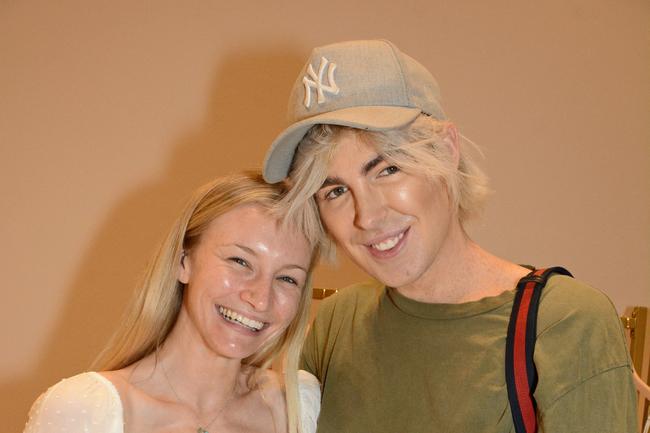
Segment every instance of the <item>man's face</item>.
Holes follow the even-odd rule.
[[[400,168],[385,161],[375,148],[350,132],[344,132],[338,139],[338,145],[329,164],[327,180],[316,195],[321,217],[328,232],[342,249],[366,272],[388,286],[406,290],[415,289],[425,284],[438,254],[448,240],[449,230],[455,219],[445,185],[440,181],[433,181],[422,175],[403,172]]]

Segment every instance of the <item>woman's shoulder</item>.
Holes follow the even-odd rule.
[[[81,410],[98,409],[105,410],[118,409],[121,405],[117,391],[111,382],[99,373],[93,372],[85,372],[69,378],[63,379],[51,387],[39,397],[40,403],[40,410],[47,410],[53,408],[62,412],[67,412]]]
[[[285,387],[284,381],[281,375],[276,371],[269,369],[265,369],[256,371],[256,376],[255,383],[263,399],[270,408],[282,411],[286,410]]]
[[[91,431],[120,432],[122,424],[122,410],[119,395],[110,381],[96,372],[86,372],[60,381],[52,386],[39,397],[33,405],[30,411],[25,433],[52,431],[56,429],[71,432]],[[120,427],[120,430],[110,429],[116,426]]]
[[[299,370],[297,375],[298,377],[298,388],[300,404],[300,414],[302,427],[304,432],[315,432],[316,428],[316,423],[320,409],[320,384],[317,378],[313,375],[303,370]],[[276,422],[281,419],[286,423],[286,411],[287,409],[285,384],[282,375],[276,371],[272,370],[266,370],[258,372],[258,382],[259,388],[267,405],[271,408]]]
[[[276,371],[269,369],[258,372],[257,384],[263,393],[265,399],[285,401],[285,384],[282,375]],[[298,386],[301,398],[304,396],[317,397],[320,401],[320,383],[314,375],[304,370],[298,370],[297,374],[298,382]]]
[[[314,375],[304,370],[298,370],[298,379],[300,402],[301,422],[304,432],[315,432],[320,409],[321,395],[320,383]]]
[[[309,403],[315,401],[320,402],[321,389],[321,385],[316,376],[304,370],[298,370],[298,384],[301,401],[304,405],[305,402]]]

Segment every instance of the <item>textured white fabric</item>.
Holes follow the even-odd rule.
[[[302,433],[316,433],[317,420],[320,410],[321,397],[320,384],[317,378],[309,372],[299,369],[298,374],[301,414]]]
[[[88,372],[62,380],[43,393],[32,406],[24,433],[50,433],[54,432],[69,433],[123,433],[123,412],[120,397],[113,384],[107,379],[95,372]]]
[[[95,372],[86,372],[61,381],[50,388],[38,398],[31,408],[24,433],[124,433],[123,410],[119,394],[113,384],[103,376]],[[320,385],[317,379],[308,372],[299,371],[299,389],[301,404],[301,417],[303,425],[303,433],[314,433],[320,408]]]

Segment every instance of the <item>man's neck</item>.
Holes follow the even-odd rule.
[[[474,301],[487,297],[496,296],[505,291],[514,289],[518,280],[529,272],[528,270],[498,257],[486,251],[468,237],[460,226],[449,232],[449,237],[439,252],[434,262],[426,272],[418,280],[407,286],[397,288],[400,294],[407,297],[421,302],[434,303],[461,303]]]

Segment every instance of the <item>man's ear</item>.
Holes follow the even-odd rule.
[[[455,167],[458,168],[459,164],[460,156],[460,135],[455,125],[451,122],[447,122],[444,128],[443,135],[443,140],[449,147],[450,153]]]
[[[178,262],[178,279],[180,283],[187,284],[190,278],[191,272],[191,264],[189,255],[184,249],[181,254],[180,258]]]

